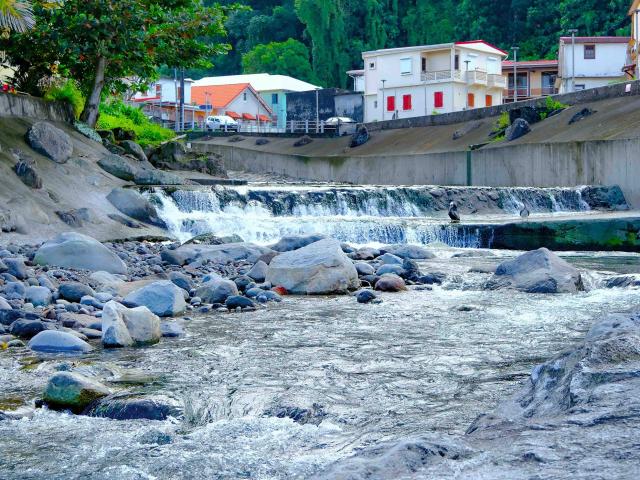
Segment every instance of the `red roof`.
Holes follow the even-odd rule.
[[[558,67],[558,60],[531,60],[529,61],[520,61],[516,62],[516,67],[526,69],[540,68],[557,69]],[[512,69],[514,65],[514,61],[502,61],[502,69]]]
[[[219,108],[223,108],[227,106],[245,90],[250,85],[247,83],[243,83],[239,84],[222,85],[208,86],[191,87],[191,94],[192,102],[201,105],[209,104],[214,109]]]
[[[233,111],[226,111],[226,115],[236,120],[241,118],[241,115]]]
[[[474,44],[481,43],[487,46],[497,50],[504,54],[504,55],[508,55],[508,52],[505,51],[483,40],[473,40],[469,41],[463,41],[455,42],[456,45]]]
[[[258,116],[259,120],[263,122],[271,122],[271,120],[268,116],[261,114],[259,115]]]
[[[249,113],[243,113],[242,116],[243,119],[248,120],[256,120],[256,117],[253,115]]]
[[[617,43],[628,43],[631,39],[631,37],[604,36],[603,36],[595,37],[575,37],[575,43],[580,44],[594,44]],[[560,39],[561,43],[570,44],[572,41],[572,37],[561,37]]]

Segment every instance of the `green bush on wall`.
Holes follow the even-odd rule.
[[[85,98],[74,80],[68,79],[63,83],[51,85],[45,92],[44,99],[48,101],[66,101],[72,105],[74,112],[75,118],[78,119],[84,107],[85,102]]]
[[[125,104],[120,101],[107,102],[100,105],[100,114],[96,128],[100,130],[111,130],[115,128],[120,128],[133,131],[136,135],[138,143],[142,146],[155,146],[165,141],[170,140],[175,137],[175,132],[152,122],[148,119],[140,108],[130,106]]]

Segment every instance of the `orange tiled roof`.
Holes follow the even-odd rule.
[[[253,114],[247,113],[243,113],[242,116],[243,119],[250,120],[256,120],[256,118]]]
[[[241,115],[233,111],[228,110],[227,112],[226,110],[226,115],[236,120],[241,118]]]
[[[245,90],[250,85],[247,83],[243,83],[239,84],[222,85],[210,86],[191,87],[191,94],[192,102],[201,105],[209,104],[213,108],[223,108],[227,106]]]
[[[271,120],[268,116],[261,114],[258,117],[260,121],[265,122],[271,122]]]

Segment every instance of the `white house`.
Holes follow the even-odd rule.
[[[627,65],[625,66],[625,70],[628,74],[630,78],[640,79],[640,62],[638,62],[638,53],[640,49],[640,0],[634,0],[628,12],[628,13],[631,18],[631,26],[632,38],[629,43],[628,50]]]
[[[143,103],[151,101],[175,103],[179,101],[180,93],[180,82],[168,77],[162,77],[155,82],[150,84],[147,90],[143,92],[138,92],[133,96],[133,100],[138,103]],[[193,80],[189,79],[185,79],[185,104],[191,104],[191,88]]]
[[[266,73],[260,74],[252,74],[212,77],[206,77],[196,81],[193,85],[195,87],[209,87],[225,85],[250,84],[254,91],[258,93],[267,104],[273,113],[274,122],[278,128],[282,129],[286,128],[287,115],[286,94],[293,92],[300,92],[313,90],[319,87],[292,77],[283,75],[273,75]]]
[[[192,96],[194,101],[200,108],[204,115],[226,115],[233,118],[246,127],[264,126],[272,123],[273,112],[269,106],[264,100],[252,87],[249,83],[203,86],[192,86]]]
[[[362,54],[364,62],[364,96],[365,122],[369,122],[422,116],[501,104],[503,91],[506,87],[506,79],[502,74],[502,61],[507,57],[508,53],[480,40],[474,41],[369,51]]]
[[[364,92],[365,88],[365,69],[360,69],[356,70],[350,70],[345,73],[351,78],[354,92]]]
[[[150,116],[156,121],[165,125],[173,124],[179,117],[180,82],[172,78],[162,77],[150,84],[146,91],[142,92],[136,92],[131,99],[136,104],[141,106],[146,114]],[[193,80],[189,79],[185,79],[184,106],[184,121],[187,126],[195,127],[195,126],[203,123],[204,117],[199,110],[197,106],[192,104],[191,92]]]
[[[560,93],[564,93],[607,85],[615,81],[624,80],[623,70],[627,59],[627,49],[630,39],[629,37],[610,37],[561,37],[559,47],[558,62],[558,75],[557,84]]]

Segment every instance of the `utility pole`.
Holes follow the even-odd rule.
[[[636,42],[636,75],[635,79],[640,81],[640,7],[635,12],[635,20],[634,31]]]
[[[570,34],[571,32],[572,40],[572,73],[571,92],[575,92],[575,36],[578,31],[577,29],[569,29]]]
[[[519,47],[515,46],[512,47],[514,60],[513,59],[514,65],[513,71],[514,87],[514,102],[518,101],[517,70],[517,52],[519,51]]]
[[[469,110],[469,76],[468,74],[469,70],[469,66],[470,60],[465,60],[464,62],[466,66],[465,82],[466,84],[466,95],[465,106],[466,104],[465,110]]]
[[[386,80],[384,79],[381,80],[382,84],[383,102],[382,109],[382,121],[386,120],[385,119],[385,95],[385,86]]]
[[[177,133],[179,131],[178,118],[179,114],[178,89],[178,77],[177,68],[174,68],[174,89],[175,101],[174,124],[174,129]],[[164,123],[162,119],[162,107],[161,109],[160,117],[161,119],[161,123],[164,127]],[[162,106],[162,100],[161,102],[161,108]],[[169,114],[168,117],[169,119]]]
[[[184,131],[184,124],[185,102],[185,72],[183,67],[180,73],[180,100],[179,98],[180,104],[180,132]]]
[[[316,99],[315,97],[316,103],[316,133],[320,132],[319,131],[319,89],[317,86],[315,89]]]

